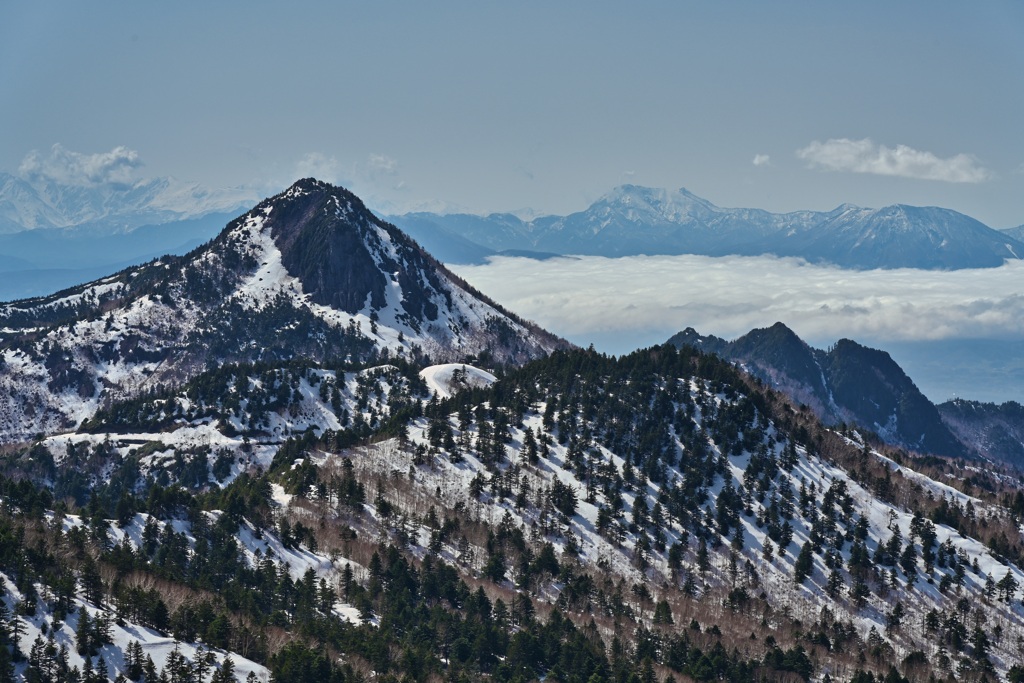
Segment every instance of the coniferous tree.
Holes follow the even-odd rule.
[[[917,556],[916,547],[912,542],[908,544],[899,558],[900,566],[908,580],[908,585],[915,583],[917,576],[917,568],[916,570]]]
[[[82,608],[79,612],[78,622],[75,633],[76,649],[79,655],[86,656],[92,656],[94,652],[93,639],[94,635],[92,621],[88,609]]]
[[[138,681],[142,679],[145,662],[145,658],[141,644],[138,640],[131,640],[128,645],[125,652],[125,674],[131,681]]]
[[[235,679],[235,669],[233,661],[229,654],[223,661],[211,680],[211,683],[234,683]]]
[[[898,631],[901,626],[905,615],[905,611],[900,601],[897,601],[891,610],[886,614],[886,627],[888,631]]]
[[[813,558],[812,543],[809,541],[803,545],[794,565],[794,581],[798,584],[802,584],[810,574],[813,569]]]
[[[95,680],[99,683],[108,683],[109,679],[109,671],[106,659],[102,656],[100,656],[97,661],[95,672]]]
[[[1007,570],[1007,572],[1004,576],[996,585],[1001,599],[1008,604],[1012,604],[1015,598],[1015,595],[1019,585],[1017,581],[1014,577],[1011,570]]]
[[[25,672],[25,680],[29,683],[42,683],[51,681],[51,668],[45,657],[45,643],[41,635],[37,635],[33,642],[29,652],[28,662],[28,666]]]
[[[858,608],[863,608],[867,603],[867,598],[871,595],[870,590],[867,584],[863,579],[859,577],[855,579],[854,584],[851,590],[851,597]]]
[[[837,598],[845,585],[841,570],[837,567],[832,570],[829,575],[826,587],[826,590],[832,598]]]
[[[656,604],[653,620],[655,624],[674,624],[671,609],[667,600],[663,599]]]

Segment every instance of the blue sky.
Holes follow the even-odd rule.
[[[806,2],[634,3],[576,2],[344,2],[92,3],[39,1],[0,4],[0,170],[16,172],[28,156],[55,164],[68,157],[51,147],[90,156],[123,147],[136,153],[130,172],[141,177],[169,175],[214,186],[248,185],[265,195],[308,173],[350,186],[380,210],[447,205],[476,212],[525,209],[560,213],[578,210],[621,182],[688,189],[722,206],[755,206],[777,211],[832,208],[845,201],[875,207],[896,202],[953,207],[998,228],[1024,223],[1024,49],[1024,2]]]

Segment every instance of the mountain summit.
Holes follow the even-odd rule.
[[[722,208],[683,189],[674,191],[626,185],[614,189],[583,211],[564,216],[546,216],[527,222],[503,213],[486,216],[415,214],[391,218],[415,237],[445,234],[475,243],[482,250],[528,249],[533,251],[614,257],[643,254],[692,254],[713,256],[774,254],[857,269],[890,268],[956,269],[1001,266],[1005,260],[1024,257],[1024,245],[1010,232],[999,232],[961,213],[937,207],[890,206],[875,210],[844,204],[829,212],[805,211],[774,213],[759,209]],[[464,246],[453,257],[481,261],[480,254]]]
[[[689,346],[740,364],[744,369],[809,407],[826,423],[845,423],[870,429],[892,444],[924,452],[952,456],[964,456],[969,452],[942,420],[937,409],[920,391],[888,353],[867,347],[848,339],[842,339],[826,351],[812,348],[783,323],[779,322],[768,328],[755,329],[731,342],[714,336],[702,336],[690,327],[669,339],[668,343],[678,347]]]
[[[299,356],[323,360],[357,362],[400,357],[451,360],[482,356],[497,362],[520,362],[541,356],[565,342],[502,309],[440,265],[401,231],[375,217],[352,192],[307,178],[231,222],[215,239],[183,257],[167,257],[55,295],[0,305],[0,441],[23,439],[37,432],[75,425],[105,402],[186,380],[208,367],[230,362],[280,361]]]

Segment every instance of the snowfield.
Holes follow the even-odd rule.
[[[495,376],[485,370],[463,364],[452,363],[432,366],[423,369],[420,374],[433,394],[439,398],[449,398],[461,388],[470,387],[486,387],[498,380]]]

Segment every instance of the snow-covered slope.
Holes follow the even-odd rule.
[[[397,229],[375,218],[352,193],[312,179],[302,181],[232,222],[215,240],[183,257],[162,259],[52,296],[0,305],[0,443],[75,426],[105,403],[160,386],[178,385],[212,364],[300,357],[357,361],[398,356],[453,360],[481,355],[499,362],[519,362],[542,355],[566,343],[498,307],[441,266]]]
[[[519,527],[526,536],[552,542],[560,559],[578,558],[581,563],[651,587],[655,598],[672,596],[679,587],[698,596],[707,610],[714,604],[743,614],[746,602],[759,594],[765,611],[782,610],[807,625],[816,622],[826,606],[836,622],[848,621],[862,638],[885,632],[900,660],[915,649],[931,654],[935,643],[925,616],[945,614],[959,600],[982,606],[988,624],[1005,629],[1024,629],[1024,606],[1018,598],[1001,599],[1000,585],[1024,586],[1024,571],[978,539],[944,521],[935,504],[963,523],[1011,529],[1018,548],[1021,538],[1009,511],[933,480],[870,449],[859,436],[820,435],[799,443],[791,425],[785,428],[760,410],[760,399],[736,393],[737,385],[723,377],[720,384],[692,376],[663,376],[576,357],[570,366],[580,369],[573,382],[563,383],[556,368],[530,372],[537,382],[499,381],[487,399],[501,403],[469,405],[458,399],[413,423],[408,446],[386,441],[362,452],[356,462],[377,477],[409,471],[416,493],[402,493],[409,506],[440,505],[445,511],[463,509],[497,527]],[[864,478],[827,459],[813,444],[827,441],[829,451],[846,450],[860,468],[884,473]],[[998,670],[1019,663],[1018,643],[1005,639],[992,645],[990,655]],[[494,433],[495,425],[465,417],[484,413],[503,421],[508,433]],[[622,425],[632,423],[634,439],[651,439],[641,446],[622,435]],[[443,549],[453,563],[466,554],[452,543]],[[802,555],[807,554],[806,579],[793,579]],[[901,626],[892,615],[897,602],[908,616]],[[651,432],[661,419],[672,426],[667,433]],[[487,572],[481,552],[473,568]],[[912,491],[918,500],[895,501]],[[522,400],[523,413],[509,407]],[[557,585],[549,599],[560,599]]]
[[[584,350],[560,351],[496,377],[474,366],[451,362],[418,370],[405,362],[354,371],[309,363],[241,364],[208,370],[182,388],[104,408],[79,432],[48,437],[4,462],[27,478],[44,479],[61,492],[74,482],[101,498],[115,490],[143,492],[153,513],[132,512],[130,496],[117,526],[91,516],[88,529],[108,528],[103,548],[139,547],[168,528],[181,537],[180,553],[197,562],[201,536],[216,532],[243,566],[309,585],[322,579],[328,586],[318,612],[360,629],[391,628],[378,600],[343,601],[342,582],[379,586],[380,554],[408,558],[421,573],[440,564],[494,599],[500,596],[513,630],[527,628],[523,610],[570,619],[605,642],[684,637],[696,620],[723,648],[760,661],[770,643],[805,649],[815,679],[849,680],[854,666],[884,671],[892,661],[904,672],[922,657],[935,673],[972,670],[1004,675],[1019,659],[1017,634],[1024,631],[1021,523],[999,497],[981,488],[966,492],[923,474],[937,459],[917,460],[875,451],[856,430],[829,431],[792,403],[715,357],[665,345],[615,359]],[[178,485],[197,493],[191,507],[159,504]],[[157,572],[161,555],[151,548],[137,566]],[[680,663],[659,650],[650,657],[680,673]],[[64,527],[85,526],[84,516],[65,515]],[[30,619],[37,629],[47,617],[37,612]],[[872,660],[857,659],[857,651],[870,649]]]
[[[439,398],[449,398],[460,389],[471,387],[483,387],[488,386],[496,381],[495,376],[486,370],[463,364],[443,364],[428,367],[420,371],[420,375],[425,381],[431,392]]]
[[[143,657],[151,659],[158,671],[168,668],[169,663],[180,657],[191,664],[203,660],[209,673],[222,667],[226,659],[230,659],[236,680],[244,681],[251,675],[256,683],[267,683],[270,679],[269,671],[264,667],[238,654],[206,646],[201,643],[182,643],[169,635],[120,617],[112,605],[95,605],[81,598],[72,600],[73,613],[63,619],[56,618],[54,612],[45,608],[28,617],[17,616],[21,630],[20,647],[30,654],[36,650],[44,654],[49,646],[55,649],[54,655],[61,653],[67,656],[66,665],[81,672],[85,664],[85,657],[78,652],[76,634],[84,614],[90,620],[104,620],[109,628],[109,642],[97,648],[95,659],[90,656],[90,665],[96,665],[101,658],[111,680],[129,671],[125,656],[130,646],[136,644],[140,646]],[[10,613],[14,604],[20,603],[24,597],[16,589],[3,602]],[[15,667],[15,674],[23,678],[31,661],[26,660]],[[0,580],[10,585],[15,584],[0,571]]]

